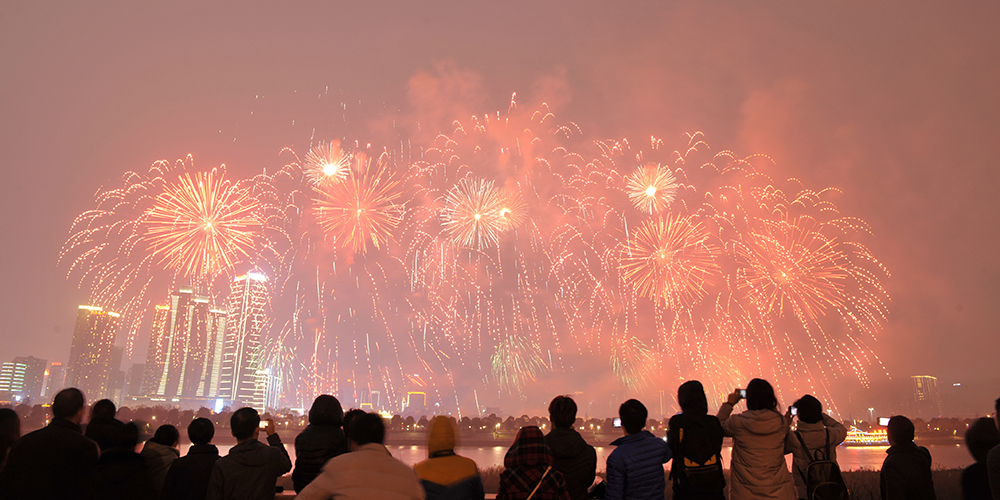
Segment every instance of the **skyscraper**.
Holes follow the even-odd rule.
[[[48,361],[30,356],[26,357],[15,357],[13,362],[18,363],[22,363],[27,366],[24,377],[24,385],[22,395],[37,402],[42,395],[43,383]]]
[[[19,402],[23,396],[25,377],[25,373],[27,369],[27,365],[23,363],[11,362],[4,362],[0,367],[0,401],[9,402]]]
[[[95,401],[109,396],[109,386],[108,373],[112,362],[114,342],[119,324],[119,313],[104,310],[98,306],[81,305],[79,307],[66,374],[66,386],[75,387],[82,390],[88,401]]]
[[[46,374],[46,388],[44,396],[47,401],[51,401],[57,393],[65,387],[65,366],[60,362],[52,362]]]
[[[233,278],[229,295],[221,379],[219,389],[219,397],[239,404],[253,407],[260,410],[264,409],[265,388],[268,384],[256,373],[265,368],[261,365],[259,352],[262,330],[266,319],[265,308],[268,298],[266,281],[268,277],[256,271]]]
[[[197,294],[192,287],[180,287],[177,293],[171,295],[170,306],[155,306],[145,370],[146,378],[143,389],[144,395],[173,399],[186,398],[213,398],[217,396],[222,365],[226,317],[226,312],[212,306],[210,297]]]
[[[924,375],[910,377],[913,384],[915,409],[917,416],[937,417],[941,415],[941,403],[940,394],[938,388],[938,381],[936,377]]]

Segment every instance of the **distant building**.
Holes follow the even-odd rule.
[[[23,395],[25,376],[27,365],[23,363],[9,362],[4,362],[0,367],[0,402],[16,404],[23,399]]]
[[[155,306],[142,391],[144,396],[158,396],[168,400],[217,397],[221,375],[226,319],[226,311],[212,306],[210,297],[197,294],[193,288],[185,286],[172,295],[169,306]]]
[[[938,386],[938,378],[926,375],[911,376],[914,394],[914,413],[920,417],[938,417],[942,413],[940,392]]]
[[[253,272],[233,278],[228,299],[225,340],[223,350],[221,379],[219,383],[219,398],[232,402],[234,406],[244,405],[263,410],[265,406],[265,392],[270,382],[257,372],[265,369],[260,351],[262,331],[266,320],[266,307],[268,300],[267,277],[259,272]]]
[[[25,364],[27,366],[24,377],[24,386],[22,392],[22,396],[29,398],[38,403],[42,395],[43,384],[45,376],[48,361],[30,356],[25,357],[15,357],[13,362]]]
[[[45,401],[51,402],[51,401],[57,393],[65,387],[65,366],[60,362],[52,362],[47,371],[46,378]]]
[[[129,368],[126,374],[126,381],[125,396],[141,396],[145,394],[142,391],[144,379],[145,379],[145,364],[135,363]]]
[[[104,310],[98,306],[80,305],[78,312],[66,374],[66,386],[79,388],[83,392],[88,402],[109,397],[109,369],[112,364],[114,342],[119,324],[119,313]]]

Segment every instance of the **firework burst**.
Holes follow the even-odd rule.
[[[339,141],[321,142],[307,153],[303,167],[303,171],[311,185],[321,187],[342,182],[348,178],[352,159],[350,154],[341,149]]]
[[[640,168],[626,179],[626,190],[635,208],[647,214],[654,214],[667,208],[676,198],[678,186],[674,175],[667,166],[656,164],[648,164]]]
[[[446,231],[456,243],[474,249],[483,249],[496,245],[501,232],[512,225],[516,216],[513,211],[515,207],[505,204],[507,200],[499,190],[495,189],[493,182],[477,179],[464,179],[447,193],[445,200],[445,206],[442,212],[443,224]]]
[[[212,172],[198,172],[193,174],[185,173],[166,186],[163,192],[156,197],[153,204],[143,215],[139,224],[141,237],[148,243],[151,255],[163,267],[175,270],[182,276],[193,278],[213,276],[223,270],[230,269],[240,260],[252,260],[255,243],[263,226],[259,218],[260,206],[247,190],[238,188],[223,179],[223,175]]]
[[[400,179],[390,167],[388,159],[384,155],[374,162],[359,156],[357,169],[352,171],[346,180],[317,190],[318,198],[313,206],[312,211],[323,232],[340,247],[356,253],[366,254],[370,249],[383,248],[392,237],[392,232],[400,223],[404,210],[403,204],[398,203],[402,193]]]

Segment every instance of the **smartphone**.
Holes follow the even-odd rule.
[[[267,425],[267,422],[263,420],[262,420],[259,425],[260,430],[261,429],[265,429]]]
[[[746,389],[739,389],[739,394],[742,399],[746,399]]]
[[[880,417],[878,420],[879,425],[882,426],[887,426],[889,422],[890,418],[888,417]]]
[[[796,416],[797,414],[797,407],[793,406],[791,406],[790,409],[790,413],[791,415]]]
[[[615,417],[613,420],[613,427],[616,428],[620,428],[621,426],[621,418],[619,417]]]

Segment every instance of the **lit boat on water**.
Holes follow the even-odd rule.
[[[848,432],[844,444],[846,446],[888,446],[887,432],[885,428],[879,429],[875,429],[871,431],[864,431],[852,426]]]

